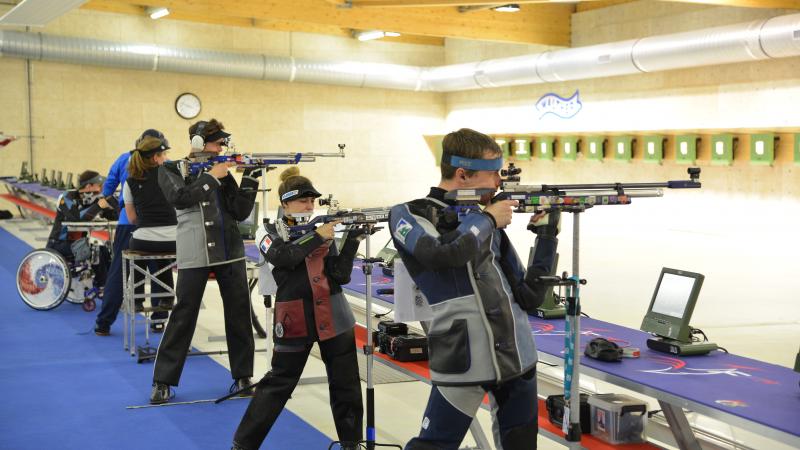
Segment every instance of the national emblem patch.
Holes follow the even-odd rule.
[[[405,244],[405,240],[409,232],[412,230],[413,226],[403,219],[401,218],[397,223],[395,227],[394,233],[394,237],[402,243]]]

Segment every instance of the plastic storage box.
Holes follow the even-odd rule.
[[[622,394],[598,394],[590,397],[588,401],[591,411],[591,434],[596,437],[611,444],[634,443],[640,443],[645,441],[644,433],[647,417],[647,406],[645,402]]]

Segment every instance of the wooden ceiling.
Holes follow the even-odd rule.
[[[282,31],[293,31],[345,36],[352,36],[354,30],[380,30],[398,32],[401,36],[385,40],[443,46],[444,38],[457,38],[517,43],[570,46],[570,23],[572,13],[627,3],[634,0],[589,0],[569,2],[562,0],[510,0],[506,2],[493,0],[219,0],[90,0],[81,8],[110,12],[138,15],[144,15],[147,7],[167,7],[171,13],[164,20],[180,20]],[[662,0],[676,2],[747,7],[800,9],[800,0]],[[518,4],[521,9],[515,13],[492,11],[491,7],[508,3]]]

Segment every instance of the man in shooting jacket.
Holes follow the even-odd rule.
[[[438,187],[432,187],[427,197],[395,206],[391,211],[389,223],[395,246],[412,279],[431,306],[433,318],[427,326],[431,377],[433,385],[419,435],[407,444],[407,450],[458,449],[485,394],[489,393],[495,421],[495,440],[497,447],[506,450],[535,449],[538,430],[535,368],[537,355],[526,311],[533,312],[543,301],[545,288],[536,278],[551,272],[557,244],[555,223],[528,227],[538,235],[535,257],[527,273],[503,229],[510,224],[515,201],[504,200],[489,204],[482,210],[459,215],[454,202],[445,199],[446,192],[458,189],[488,189],[493,192],[500,186],[499,170],[502,166],[502,151],[491,137],[463,128],[444,137],[441,166],[442,178]],[[532,224],[543,215],[531,219]]]
[[[253,370],[254,344],[250,311],[250,300],[246,272],[244,246],[237,223],[247,218],[253,207],[258,186],[257,177],[261,172],[245,171],[240,187],[228,170],[232,163],[221,162],[204,168],[190,165],[220,154],[230,135],[219,121],[214,120],[196,122],[189,128],[193,150],[189,158],[166,163],[159,168],[158,176],[159,184],[168,202],[177,210],[177,239],[176,239],[178,274],[176,289],[177,301],[159,346],[153,376],[153,387],[150,400],[153,404],[164,403],[170,400],[170,386],[177,386],[196,325],[203,294],[209,275],[213,272],[217,281],[225,310],[225,328],[232,376],[235,380],[232,389],[249,386]]]

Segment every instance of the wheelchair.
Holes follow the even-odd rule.
[[[17,270],[16,282],[18,293],[25,304],[34,309],[42,311],[51,310],[62,304],[65,300],[70,303],[81,305],[84,311],[89,312],[96,310],[97,299],[101,293],[100,289],[93,286],[95,272],[93,266],[100,262],[100,253],[103,246],[108,247],[108,243],[98,244],[89,240],[90,256],[81,261],[76,261],[72,258],[66,258],[56,250],[47,248],[33,250],[24,256]]]

